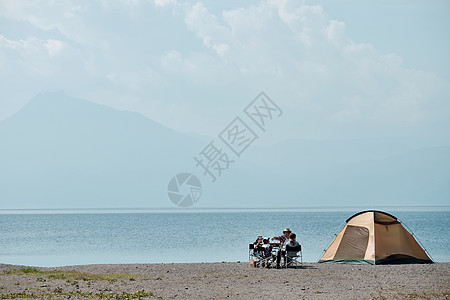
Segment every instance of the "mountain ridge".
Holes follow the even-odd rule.
[[[313,203],[320,205],[409,205],[443,205],[448,204],[450,175],[450,147],[432,142],[393,140],[333,141],[291,140],[269,146],[250,146],[241,158],[230,156],[235,162],[213,183],[195,163],[193,157],[198,155],[207,145],[207,137],[201,141],[190,135],[179,133],[135,112],[119,111],[106,106],[71,97],[60,92],[40,94],[14,116],[0,122],[0,209],[11,208],[70,208],[173,207],[167,196],[167,185],[171,177],[181,172],[191,172],[199,178],[204,188],[202,196],[196,207],[304,206]],[[225,151],[230,151],[216,139],[211,138]]]

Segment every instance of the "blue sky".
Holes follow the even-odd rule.
[[[135,111],[177,131],[215,136],[263,89],[286,113],[265,138],[268,142],[291,138],[342,139],[390,137],[428,138],[448,141],[450,124],[449,59],[450,42],[448,33],[450,5],[448,1],[355,1],[351,0],[321,1],[181,1],[170,0],[73,1],[27,1],[5,0],[0,2],[0,121],[13,114],[39,92],[63,90],[68,94],[119,109]]]

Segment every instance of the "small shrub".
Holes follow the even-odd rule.
[[[35,268],[23,268],[21,269],[17,269],[5,271],[4,270],[3,274],[8,275],[27,275],[46,276],[50,279],[67,279],[66,283],[72,280],[81,280],[85,281],[94,280],[108,280],[122,278],[134,278],[129,274],[114,273],[106,274],[98,274],[82,272],[70,271],[45,271],[39,270]]]

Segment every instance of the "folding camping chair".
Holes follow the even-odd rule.
[[[256,250],[254,244],[249,244],[249,258],[250,266],[255,267],[268,267],[272,264],[273,260],[273,258],[271,255],[267,256],[263,252],[259,251]]]
[[[287,244],[286,246],[284,258],[284,264],[286,268],[291,267],[296,267],[303,264],[302,255],[302,250],[301,245],[296,246],[294,247],[290,246]]]

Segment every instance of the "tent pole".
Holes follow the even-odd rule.
[[[347,222],[345,221],[341,223],[341,224],[335,232],[333,236],[331,238],[327,244],[325,248],[322,252],[322,253],[318,259],[317,261],[321,260],[320,259],[323,255],[330,245],[331,243],[337,235],[337,233],[344,227],[343,225]]]
[[[415,235],[412,231],[406,224],[401,221],[397,219],[408,231],[418,243],[433,262],[435,262],[434,260],[428,251],[420,241]]]
[[[373,232],[372,230],[374,238],[373,237],[374,256],[374,267],[376,264],[376,242],[375,225],[375,212],[373,212]]]

